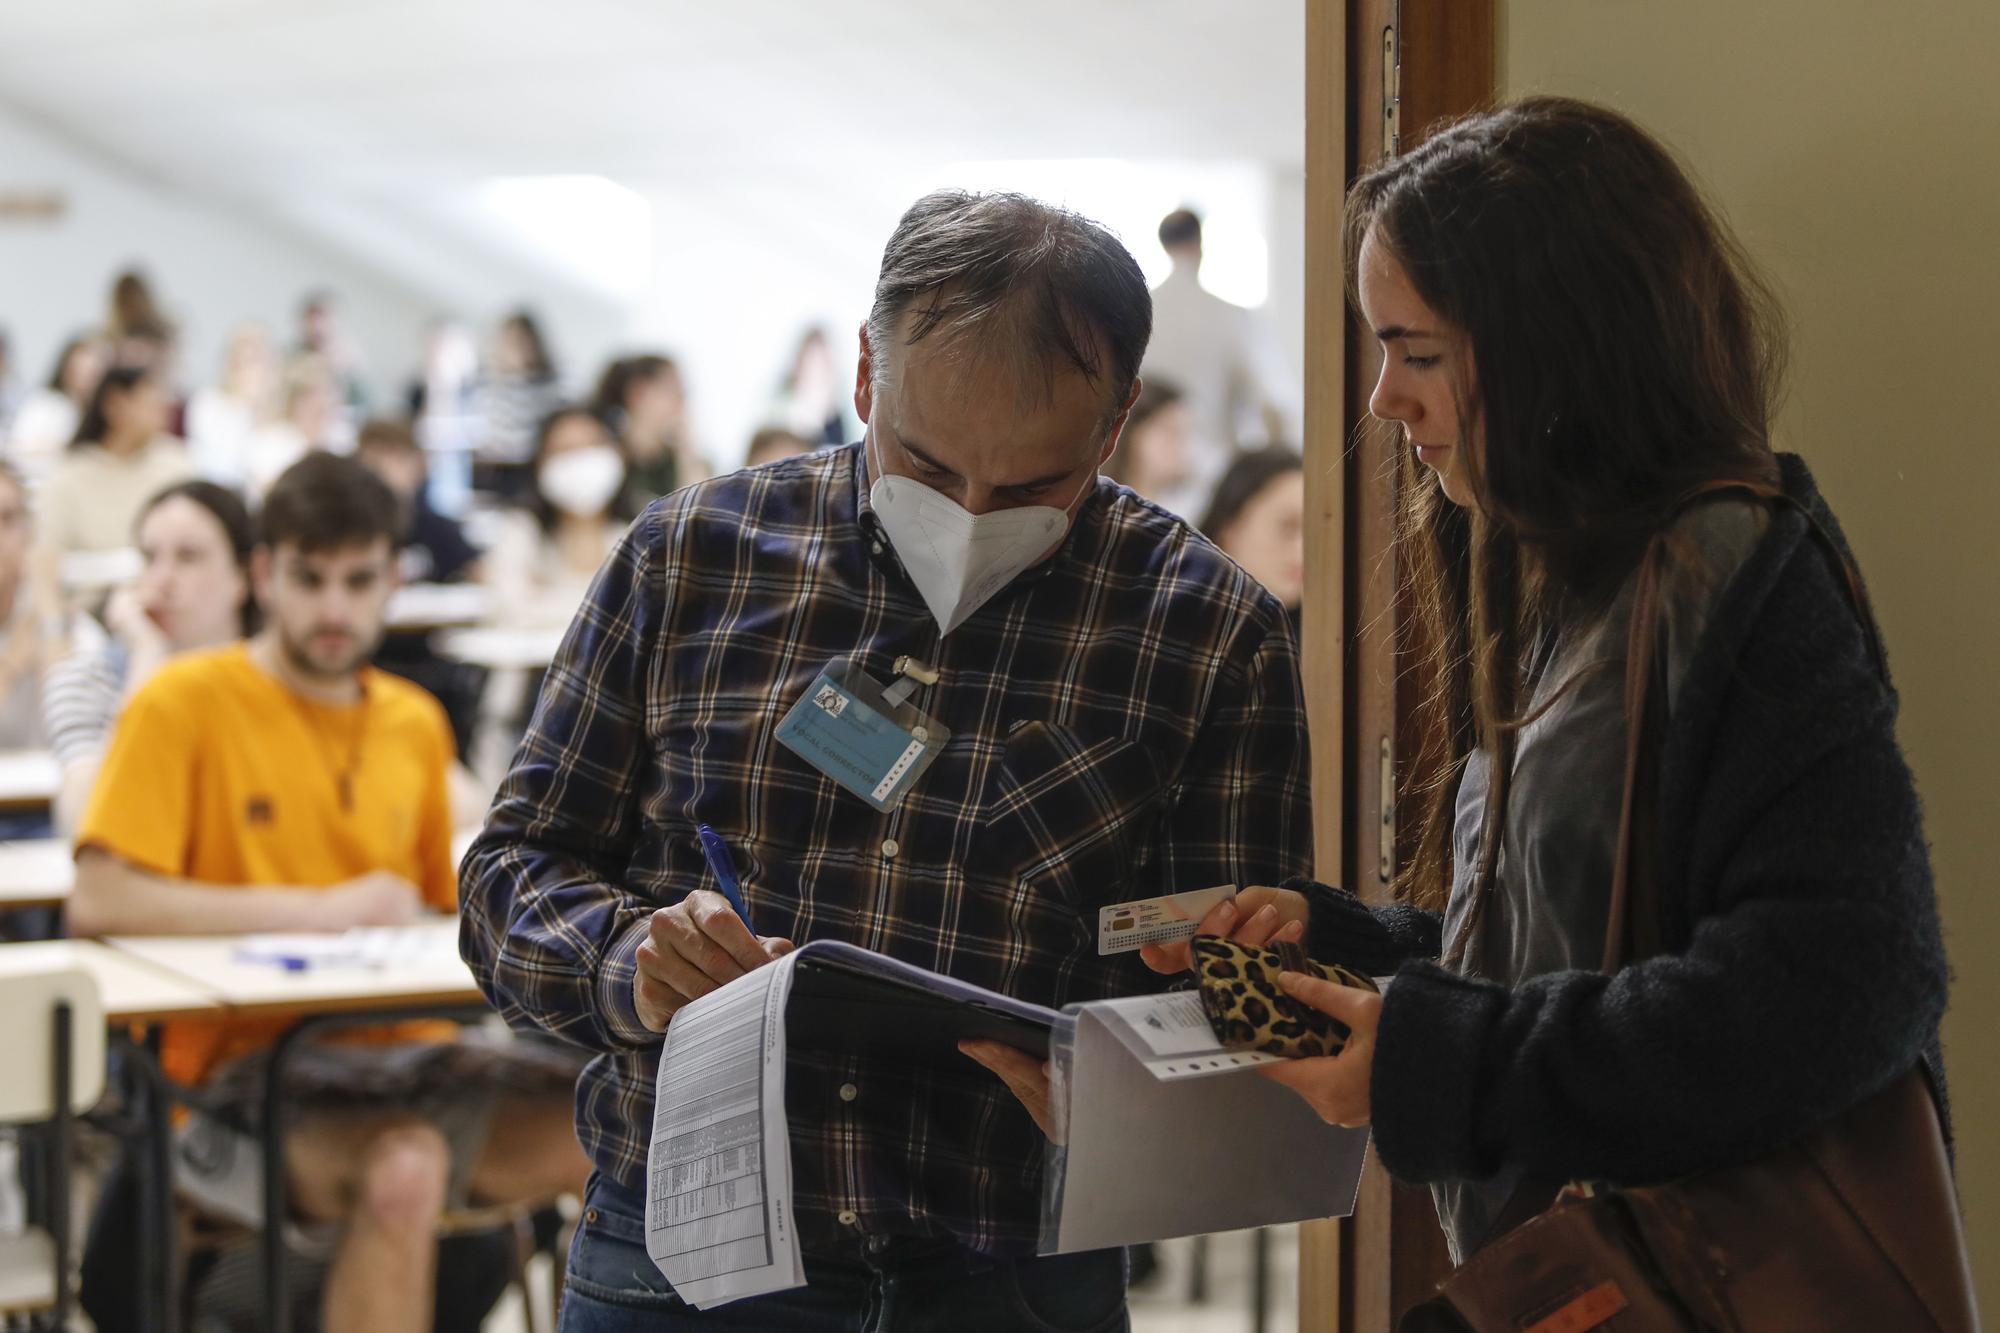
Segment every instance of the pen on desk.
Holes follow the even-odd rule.
[[[710,826],[703,824],[698,827],[698,838],[705,858],[722,894],[747,928],[751,929],[749,913],[727,844]]]

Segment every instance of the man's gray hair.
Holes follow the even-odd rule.
[[[937,191],[917,201],[902,217],[885,250],[868,324],[876,383],[886,383],[888,349],[939,333],[973,356],[1015,359],[1023,381],[1048,392],[1058,371],[1074,370],[1109,392],[1108,419],[1128,398],[1150,338],[1153,306],[1143,274],[1125,246],[1103,226],[1071,212],[1018,194]],[[902,339],[900,320],[911,309],[917,313]]]

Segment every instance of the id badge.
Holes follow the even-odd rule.
[[[907,700],[917,683],[906,677],[885,688],[843,657],[828,664],[778,725],[776,738],[808,763],[883,813],[894,809],[939,754],[950,733]]]

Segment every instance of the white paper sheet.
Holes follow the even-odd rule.
[[[1215,1036],[1196,991],[1179,991],[1099,1002],[1092,1007],[1154,1077],[1163,1081],[1212,1076],[1278,1061],[1284,1057],[1251,1051],[1230,1051]]]
[[[804,1285],[805,1280],[793,1213],[788,1124],[784,1111],[786,1048],[785,1010],[797,955],[789,955],[733,981],[679,1011],[668,1026],[656,1089],[655,1117],[649,1150],[646,1224],[648,1252],[682,1299],[702,1310],[742,1298]]]
[[[457,931],[426,925],[410,927],[359,927],[336,933],[263,932],[244,936],[233,952],[237,961],[270,965],[290,971],[322,970],[326,969],[374,971],[410,969],[458,961]]]

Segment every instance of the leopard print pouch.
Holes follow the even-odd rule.
[[[1371,991],[1378,989],[1372,980],[1338,965],[1312,961],[1300,944],[1286,940],[1268,948],[1246,946],[1217,936],[1203,935],[1194,937],[1189,947],[1204,1010],[1218,1039],[1229,1049],[1259,1051],[1289,1057],[1308,1057],[1338,1054],[1348,1034],[1348,1028],[1328,1015],[1289,996],[1276,985],[1279,972],[1288,970]]]

